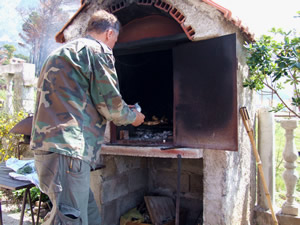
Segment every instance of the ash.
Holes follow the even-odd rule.
[[[173,136],[173,132],[171,131],[156,132],[143,130],[144,131],[136,131],[136,136],[135,138],[142,140],[156,140],[167,141],[168,138],[172,136]]]

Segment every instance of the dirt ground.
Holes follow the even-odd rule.
[[[10,191],[3,191],[1,194],[0,198],[1,202],[2,216],[3,224],[6,225],[19,225],[20,221],[22,205],[22,198],[18,200],[14,199],[14,198]],[[23,220],[23,225],[30,225],[32,224],[32,220],[30,208],[29,204],[27,203],[25,208],[25,212]],[[44,209],[46,204],[42,202],[40,215],[39,224],[42,224],[42,220],[43,221],[41,217],[43,217],[47,214],[49,210],[45,209]],[[36,223],[37,217],[36,215],[38,207],[38,202],[36,202],[33,210],[35,214],[34,217]]]
[[[20,221],[21,211],[21,204],[16,204],[8,203],[8,202],[4,200],[5,201],[1,201],[3,225],[18,225]],[[23,225],[31,225],[32,223],[31,215],[29,213],[25,212],[23,221]],[[36,216],[35,219],[36,221]]]

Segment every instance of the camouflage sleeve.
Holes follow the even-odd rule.
[[[119,90],[118,84],[118,80],[114,64],[114,58],[112,54],[102,53],[98,53],[93,56],[94,60],[92,69],[91,88],[91,96],[96,107],[99,113],[103,116],[109,121],[111,121],[116,125],[125,125],[133,123],[136,118],[135,113],[129,109],[128,105],[123,100]]]

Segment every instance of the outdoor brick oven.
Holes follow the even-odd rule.
[[[102,159],[107,168],[92,173],[92,187],[101,212],[103,225],[114,225],[119,223],[120,216],[140,203],[146,195],[160,195],[169,196],[176,200],[176,194],[179,189],[181,211],[187,212],[184,224],[193,225],[202,220],[204,224],[250,224],[255,198],[255,165],[251,155],[250,143],[238,113],[239,106],[247,106],[249,112],[253,114],[251,93],[242,88],[242,81],[248,74],[243,47],[244,41],[252,41],[253,37],[239,20],[233,18],[230,11],[209,0],[176,0],[172,1],[150,0],[127,0],[117,1],[85,0],[77,12],[56,36],[57,42],[64,42],[84,35],[88,19],[94,10],[101,8],[108,10],[118,17],[123,27],[114,51],[122,96],[128,104],[139,103],[146,117],[144,125],[138,127],[126,126],[116,127],[111,123],[107,130],[106,143],[102,149]],[[180,165],[181,182],[180,189],[177,186],[178,165]]]

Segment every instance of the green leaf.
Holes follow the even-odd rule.
[[[300,106],[300,98],[298,97],[292,97],[292,103],[291,104],[298,107]]]
[[[282,83],[277,83],[276,86],[276,88],[280,90],[285,88],[284,87],[282,84]]]
[[[284,109],[285,107],[282,103],[278,103],[276,107],[272,107],[272,111],[271,109],[270,112],[278,112]]]

